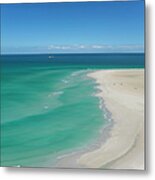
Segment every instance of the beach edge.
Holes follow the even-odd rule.
[[[98,149],[94,151],[86,153],[79,158],[78,162],[81,166],[85,166],[91,168],[116,169],[131,169],[144,170],[144,133],[144,69],[118,69],[116,70],[99,70],[87,74],[88,77],[95,79],[98,85],[100,92],[96,94],[98,97],[103,98],[106,107],[112,114],[112,118],[114,121],[114,126],[111,130],[111,135],[103,145]]]

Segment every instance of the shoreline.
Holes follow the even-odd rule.
[[[99,98],[99,108],[105,111],[109,112],[111,121],[110,126],[101,128],[100,137],[96,139],[96,142],[81,150],[66,154],[64,157],[60,158],[56,164],[56,167],[65,168],[63,167],[78,168],[89,168],[112,169],[131,169],[144,170],[144,104],[144,69],[117,69],[113,70],[98,70],[88,73],[87,76],[95,80],[98,91],[95,95]]]
[[[86,73],[87,78],[88,78],[94,81],[95,91],[95,93],[91,96],[95,96],[98,99],[99,103],[98,108],[100,108],[102,112],[106,122],[99,130],[98,135],[98,137],[94,138],[91,143],[90,143],[83,147],[79,147],[79,149],[73,150],[69,152],[63,154],[59,156],[58,156],[56,161],[52,166],[52,167],[61,168],[89,168],[84,165],[81,165],[77,163],[78,159],[80,159],[81,156],[89,152],[92,152],[98,149],[102,146],[102,144],[106,142],[110,136],[110,132],[113,126],[113,120],[111,116],[111,112],[106,108],[103,98],[96,96],[101,90],[98,87],[98,83],[97,85],[96,80],[88,76],[91,73],[96,71],[92,70]]]
[[[93,139],[91,143],[88,144],[84,147],[79,147],[79,149],[73,150],[70,152],[65,153],[59,156],[58,155],[56,162],[51,166],[54,168],[88,168],[88,167],[84,165],[79,165],[81,164],[77,163],[78,159],[79,159],[83,156],[82,155],[89,153],[87,152],[92,152],[98,149],[107,141],[110,136],[110,132],[113,126],[113,120],[111,118],[111,113],[104,109],[104,111],[106,111],[107,120],[106,118],[107,124],[100,128],[99,132],[99,136],[97,138]],[[110,118],[110,121],[108,121],[108,118]],[[103,104],[102,106],[104,106]]]
[[[96,95],[104,99],[105,105],[108,110],[112,113],[112,118],[114,121],[114,126],[111,131],[111,137],[98,149],[92,152],[89,152],[81,156],[78,161],[78,164],[84,165],[90,168],[118,169],[134,169],[143,170],[145,169],[144,164],[144,83],[144,69],[132,69],[128,70],[124,69],[122,70],[99,70],[89,74],[88,76],[95,79],[98,84],[98,88],[102,91]]]

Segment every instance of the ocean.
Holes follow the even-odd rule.
[[[53,166],[59,157],[65,154],[80,150],[85,148],[92,144],[97,139],[100,134],[100,130],[109,123],[108,116],[104,116],[107,110],[100,109],[100,99],[94,95],[98,91],[96,81],[87,76],[88,73],[98,69],[138,68],[144,68],[144,54],[140,54],[135,54],[52,54],[30,55],[1,55],[1,166],[13,166],[36,167],[46,167]]]

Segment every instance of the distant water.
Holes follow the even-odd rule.
[[[41,66],[45,66],[50,63],[50,67],[61,66],[68,68],[68,67],[75,68],[103,68],[140,68],[144,67],[144,54],[142,53],[132,53],[134,54],[128,53],[120,54],[118,53],[114,54],[116,53],[109,54],[111,53],[105,54],[96,53],[98,54],[91,53],[93,54],[53,54],[29,55],[3,55],[2,58],[2,63],[5,62],[5,64],[11,63],[16,65],[17,67],[17,63],[22,65],[30,63],[31,66],[37,63],[37,64],[41,64]]]
[[[87,77],[87,73],[100,68],[144,68],[144,54],[81,54],[45,55],[3,55],[1,63],[2,76],[1,87],[1,126],[2,134],[1,141],[2,155],[1,162],[2,166],[15,166],[19,165],[24,166],[33,166],[44,167],[52,165],[58,157],[66,153],[78,150],[85,147],[93,142],[99,135],[100,129],[108,122],[103,115],[104,113],[99,107],[99,99],[93,95],[97,90],[95,81]]]

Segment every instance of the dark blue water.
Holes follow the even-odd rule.
[[[52,54],[26,55],[3,55],[1,56],[1,60],[2,64],[10,64],[14,63],[19,64],[27,64],[31,63],[32,65],[36,63],[43,65],[45,64],[45,67],[48,63],[51,66],[56,65],[60,66],[63,65],[63,67],[76,68],[80,67],[81,68],[94,68],[92,67],[103,68],[142,68],[145,66],[145,62],[144,53],[130,53],[116,54],[112,53],[104,54],[97,54],[93,53],[95,54]]]

